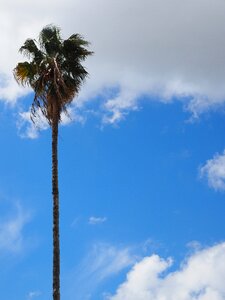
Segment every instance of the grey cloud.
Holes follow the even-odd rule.
[[[105,102],[102,106],[103,110],[111,112],[103,121],[112,123],[122,118],[124,113],[139,106],[138,100],[141,95],[155,96],[166,103],[174,96],[190,98],[187,106],[194,114],[198,114],[214,106],[224,103],[225,95],[225,2],[221,0],[188,0],[184,1],[174,0],[154,0],[124,1],[112,0],[107,1],[99,0],[75,0],[55,1],[53,6],[52,0],[47,3],[41,0],[38,7],[24,0],[19,3],[11,1],[4,3],[0,13],[0,19],[3,23],[1,35],[6,45],[0,59],[1,70],[8,79],[10,89],[2,91],[0,84],[0,98],[10,99],[21,95],[9,78],[12,67],[18,59],[17,50],[25,38],[36,36],[43,25],[50,23],[60,24],[65,35],[75,32],[81,33],[92,42],[92,48],[96,54],[86,63],[91,74],[80,96],[80,102],[87,101],[91,96],[97,95],[104,89],[116,87],[118,91],[117,96],[108,98],[105,94]],[[9,22],[3,18],[3,14],[9,18]],[[46,7],[45,11],[41,10],[42,4]],[[10,36],[11,42],[7,41]],[[26,12],[22,8],[26,7]]]

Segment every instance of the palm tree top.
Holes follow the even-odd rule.
[[[37,40],[28,38],[19,51],[29,59],[23,62],[19,62],[14,71],[15,78],[19,84],[30,86],[34,91],[34,98],[31,111],[34,118],[37,114],[37,110],[41,109],[42,112],[47,119],[50,125],[52,124],[53,116],[56,112],[59,123],[62,111],[66,111],[67,106],[79,92],[81,86],[88,74],[88,73],[81,63],[94,52],[88,50],[89,42],[85,40],[80,34],[72,34],[68,39],[62,40],[60,28],[54,25],[46,25],[41,31]]]

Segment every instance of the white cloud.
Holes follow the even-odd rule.
[[[2,4],[0,14],[0,28],[1,40],[3,45],[0,60],[1,77],[0,84],[0,96],[1,100],[14,101],[25,92],[18,88],[11,75],[11,71],[18,61],[24,60],[18,53],[18,49],[27,37],[36,37],[43,26],[50,23],[61,25],[65,37],[74,32],[79,32],[92,42],[92,48],[95,52],[94,56],[88,60],[87,64],[90,76],[77,101],[83,102],[105,91],[105,101],[101,108],[107,112],[103,122],[110,123],[118,121],[130,110],[136,109],[139,105],[140,95],[149,95],[166,102],[170,101],[173,96],[190,98],[185,104],[194,114],[198,114],[213,106],[215,107],[223,103],[225,98],[225,38],[225,2],[221,0],[188,0],[184,1],[176,0],[141,0],[137,1],[101,0],[65,0],[62,4],[61,0],[49,1],[40,0],[37,4],[27,0],[16,1],[10,0]],[[108,88],[117,90],[116,95],[108,97]]]
[[[87,256],[81,263],[79,267],[72,272],[67,290],[67,299],[74,299],[74,295],[76,294],[76,299],[78,300],[91,299],[92,294],[99,286],[103,282],[114,275],[115,275],[134,263],[136,258],[129,247],[122,248],[113,246],[108,244],[98,243],[94,244]]]
[[[88,223],[91,225],[95,225],[103,223],[107,221],[107,218],[105,217],[99,217],[91,216],[89,219]]]
[[[202,244],[198,241],[194,240],[189,242],[188,242],[186,246],[191,250],[197,251],[203,248]]]
[[[224,151],[221,155],[217,154],[211,159],[207,161],[205,165],[204,166],[200,168],[200,173],[201,177],[206,177],[208,181],[209,186],[215,189],[216,190],[225,190],[225,149]]]
[[[38,137],[38,134],[40,130],[45,130],[49,128],[49,125],[46,119],[39,109],[39,111],[37,116],[35,119],[35,124],[31,119],[31,115],[30,111],[22,112],[19,114],[19,118],[17,124],[17,129],[18,127],[20,137],[34,139]]]
[[[10,252],[13,253],[17,253],[23,250],[25,241],[24,238],[23,234],[23,230],[25,226],[30,219],[30,214],[22,209],[21,204],[17,203],[15,208],[15,213],[3,220],[0,220],[0,253]]]
[[[39,132],[43,130],[49,129],[49,125],[46,118],[44,116],[40,109],[38,110],[37,110],[34,122],[31,119],[31,115],[30,110],[28,111],[20,112],[19,117],[17,122],[17,126],[20,137],[24,138],[35,139],[39,136]],[[63,112],[61,116],[61,125],[67,125],[74,121],[75,122],[84,123],[85,121],[84,117],[83,117],[75,112],[75,108],[74,107],[72,108],[68,108],[68,112],[67,113]]]
[[[125,268],[133,263],[134,259],[131,253],[131,249],[129,247],[125,248],[121,248],[113,246],[106,244],[95,244],[86,262],[88,262],[86,269],[90,276],[95,278],[99,282],[119,272]]]
[[[143,258],[140,262],[136,263],[132,269],[127,275],[126,281],[118,287],[115,295],[106,297],[110,300],[178,300],[225,300],[225,287],[224,283],[225,269],[225,243],[222,243],[199,251],[189,257],[183,262],[178,270],[174,271],[169,271],[168,269],[172,263],[171,259],[164,260],[157,255],[153,255],[148,257]]]
[[[33,299],[42,295],[43,294],[39,291],[32,291],[28,293],[27,299],[29,300]]]
[[[74,218],[70,226],[73,228],[74,228],[78,225],[81,220],[81,218],[79,215],[78,217]]]

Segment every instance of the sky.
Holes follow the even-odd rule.
[[[223,280],[225,273],[225,86],[225,2],[221,0],[106,0],[22,1],[9,0],[1,3],[0,18],[1,53],[0,60],[0,222],[0,288],[3,299],[18,300],[50,300],[52,292],[52,210],[51,185],[51,131],[41,114],[35,127],[30,118],[30,108],[33,98],[32,90],[18,86],[11,72],[18,62],[24,60],[18,50],[27,38],[36,38],[44,25],[53,24],[60,26],[63,38],[67,38],[74,33],[78,33],[91,42],[90,49],[96,53],[85,62],[89,75],[80,92],[69,108],[70,117],[63,115],[59,135],[60,234],[61,242],[61,300],[225,300],[225,288]]]

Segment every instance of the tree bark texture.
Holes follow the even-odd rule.
[[[58,178],[58,115],[55,110],[53,113],[52,128],[52,184],[53,206],[53,300],[60,300],[60,249],[59,226],[59,201]]]

